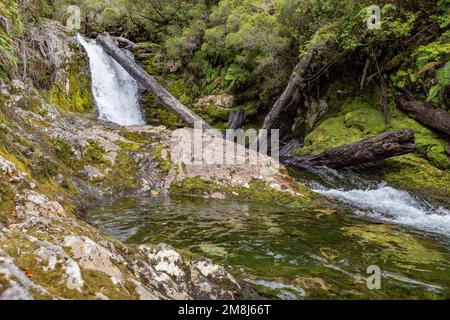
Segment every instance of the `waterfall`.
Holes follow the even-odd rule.
[[[92,92],[98,111],[100,119],[116,123],[122,125],[141,125],[145,124],[142,113],[139,106],[138,84],[114,59],[107,55],[101,46],[97,44],[95,40],[85,40],[82,36],[78,35],[78,40],[85,49],[89,57],[89,61],[92,80]]]

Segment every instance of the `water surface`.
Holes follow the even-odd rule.
[[[368,215],[361,215],[361,209],[342,204],[336,210],[328,208],[291,208],[265,204],[245,202],[210,200],[185,197],[151,199],[134,198],[124,199],[90,214],[88,221],[121,241],[136,244],[155,244],[161,242],[208,257],[223,265],[241,281],[248,281],[260,292],[271,298],[290,299],[365,299],[450,298],[450,239],[444,234],[412,227],[386,224]],[[368,290],[367,285],[367,268],[373,265],[379,266],[382,272],[381,290]]]

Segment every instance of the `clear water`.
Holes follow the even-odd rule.
[[[134,79],[112,58],[106,54],[101,46],[97,44],[95,40],[86,40],[78,34],[78,40],[85,49],[89,57],[90,68],[92,79],[92,91],[99,115],[100,119],[116,123],[122,125],[141,125],[146,124],[139,106],[139,100],[138,85]]]
[[[155,244],[161,241],[209,258],[223,265],[240,280],[249,282],[258,291],[268,297],[282,299],[394,299],[423,298],[427,299],[450,298],[450,240],[444,233],[425,231],[415,228],[380,223],[378,219],[356,214],[364,211],[362,207],[374,208],[363,203],[368,199],[362,193],[354,197],[361,205],[360,209],[341,203],[328,208],[289,208],[257,203],[211,200],[180,197],[169,199],[132,198],[119,201],[90,214],[87,220],[119,240],[134,244]],[[369,290],[367,286],[367,268],[372,265],[379,266],[382,272],[381,290]],[[375,203],[380,201],[379,197],[374,197]],[[347,196],[342,199],[351,202]]]

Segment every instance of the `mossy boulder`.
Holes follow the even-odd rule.
[[[315,129],[311,133],[305,137],[304,147],[297,150],[296,154],[300,155],[305,154],[319,154],[330,148],[345,144],[352,143],[362,139],[363,135],[360,130],[346,126],[344,116],[329,118],[325,120]]]
[[[445,146],[448,142],[448,138],[412,119],[403,113],[395,109],[393,103],[389,104],[390,120],[386,123],[379,105],[379,97],[374,93],[353,93],[354,96],[348,96],[339,103],[335,101],[331,103],[334,107],[334,111],[315,128],[305,139],[304,146],[295,151],[297,155],[319,154],[330,148],[355,142],[364,138],[377,135],[387,130],[414,129],[417,148],[417,154],[397,157],[384,161],[382,169],[375,165],[381,173],[381,178],[402,188],[424,192],[434,190],[442,196],[450,192],[450,159],[445,150]],[[376,170],[369,170],[372,174],[377,175]],[[335,94],[336,99],[339,94]]]
[[[184,129],[173,132],[171,142],[171,168],[167,178],[168,188],[172,194],[180,194],[223,199],[227,198],[295,206],[310,205],[318,198],[305,186],[291,178],[284,167],[273,158],[257,153],[231,141],[205,135],[203,137],[202,159],[197,159],[198,154],[193,158],[189,151],[192,146],[190,140],[186,138],[192,134],[192,129]],[[227,153],[233,149],[234,154]]]
[[[309,205],[313,197],[311,193],[295,193],[287,189],[282,190],[275,188],[263,180],[254,179],[249,183],[242,186],[225,184],[221,184],[217,182],[205,180],[200,177],[192,177],[179,181],[175,181],[171,186],[171,194],[178,195],[199,196],[209,198],[228,199],[275,204],[282,206],[302,206]],[[298,184],[297,192],[302,188]]]

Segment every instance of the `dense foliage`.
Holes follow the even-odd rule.
[[[329,85],[342,75],[354,80],[354,85],[367,90],[379,90],[380,82],[385,82],[389,88],[389,94],[407,94],[445,108],[448,104],[450,35],[450,4],[448,0],[392,0],[383,2],[346,0],[170,0],[104,0],[74,0],[69,4],[81,7],[81,32],[89,36],[105,31],[128,38],[141,45],[142,50],[136,53],[137,59],[179,99],[192,107],[200,97],[211,94],[233,94],[238,104],[254,117],[263,115],[284,88],[293,68],[308,48],[315,47],[319,55],[308,74],[310,95],[323,95]],[[15,69],[17,63],[10,37],[11,33],[20,30],[19,12],[13,0],[1,0],[0,40],[1,74],[4,78],[8,72]],[[64,23],[70,17],[65,0],[34,0],[24,2],[21,6],[27,8],[22,20],[55,18]],[[380,30],[370,30],[367,26],[368,13],[367,6],[377,3],[381,8],[382,25]],[[204,116],[214,122],[226,121],[228,113],[210,109]]]
[[[322,44],[323,64],[330,62],[342,53],[348,57],[356,51],[358,59],[354,60],[360,78],[367,61],[366,75],[375,74],[379,69],[390,72],[384,76],[396,88],[415,92],[437,104],[445,105],[448,76],[449,40],[449,0],[431,1],[395,0],[381,3],[382,30],[369,30],[366,25],[367,7],[375,1],[331,0],[204,0],[185,1],[141,0],[137,1],[111,0],[107,1],[77,1],[82,9],[83,31],[87,33],[106,31],[152,45],[151,70],[158,74],[175,75],[164,79],[182,78],[185,85],[182,92],[193,100],[201,95],[220,92],[229,92],[238,96],[244,101],[257,101],[259,105],[269,105],[284,86],[293,67],[303,52],[311,45]],[[55,1],[60,19],[67,18],[64,1]]]

